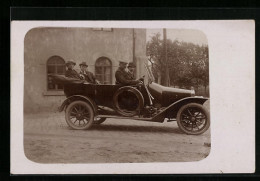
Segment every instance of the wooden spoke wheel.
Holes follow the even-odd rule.
[[[184,132],[188,134],[194,135],[198,135],[203,133],[208,130],[208,129],[210,125],[210,116],[208,110],[203,106],[199,104],[195,103],[190,103],[181,107],[177,114],[177,122],[180,129]]]
[[[88,103],[84,101],[82,101],[78,100],[80,101],[75,101],[68,105],[65,115],[67,124],[72,128],[77,130],[88,129],[92,126],[94,119],[94,112],[92,106]]]

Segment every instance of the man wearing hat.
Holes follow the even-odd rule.
[[[80,66],[81,71],[80,69],[80,75],[84,77],[84,78],[87,82],[95,84],[96,83],[98,83],[93,73],[88,71],[87,70],[88,64],[87,66],[86,62],[83,62],[79,64]]]
[[[73,69],[76,64],[73,60],[70,60],[65,63],[67,68],[66,73],[65,71],[65,76],[70,78],[81,79],[80,75]]]
[[[125,69],[126,69],[127,62],[123,61],[119,61],[119,67],[116,72],[115,75],[116,80],[116,84],[131,85],[137,84],[141,82],[138,80],[130,79],[129,75],[128,74]]]
[[[130,64],[129,62],[127,67],[128,69],[128,73],[127,71],[130,80],[135,80],[135,69],[136,67],[134,62],[130,62]]]

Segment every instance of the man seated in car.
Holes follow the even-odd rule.
[[[115,75],[116,80],[116,84],[131,85],[133,85],[141,83],[141,81],[139,80],[134,80],[131,78],[130,77],[127,71],[125,70],[127,65],[127,62],[123,61],[119,61],[119,67],[116,72]]]
[[[70,60],[65,63],[67,68],[66,73],[65,71],[65,76],[71,78],[79,79],[83,79],[74,69],[74,66],[77,64],[72,60]]]
[[[127,71],[130,80],[135,80],[135,69],[136,67],[134,62],[130,62],[130,64],[129,62],[127,67],[128,69],[128,73]]]
[[[80,67],[80,72],[79,74],[85,78],[83,79],[90,83],[94,84],[98,84],[98,82],[95,77],[93,73],[88,71],[87,69],[88,65],[87,66],[86,62],[82,62],[80,65],[79,63]]]

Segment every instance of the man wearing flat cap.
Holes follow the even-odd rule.
[[[140,83],[140,81],[138,80],[134,80],[129,77],[128,72],[126,72],[126,69],[125,71],[127,64],[127,62],[122,60],[123,61],[119,61],[119,67],[116,72],[115,75],[116,80],[116,84],[130,85],[134,85]]]
[[[87,82],[95,84],[98,83],[93,73],[88,71],[87,69],[88,65],[85,63],[87,62],[83,62],[79,64],[80,66],[81,71],[80,69],[80,75],[84,77],[84,80],[88,81]]]
[[[81,79],[80,75],[73,69],[76,64],[73,60],[70,60],[65,63],[67,68],[66,73],[65,71],[65,76],[70,78]]]

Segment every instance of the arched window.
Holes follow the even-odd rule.
[[[103,84],[112,84],[112,66],[111,62],[108,58],[104,57],[103,57],[96,59],[95,68],[95,73],[96,79],[100,81]]]
[[[48,75],[52,74],[56,74],[63,75],[65,74],[65,63],[64,59],[58,56],[51,56],[47,61],[47,90],[63,90],[63,86],[59,84],[55,84],[52,82],[52,78]]]

